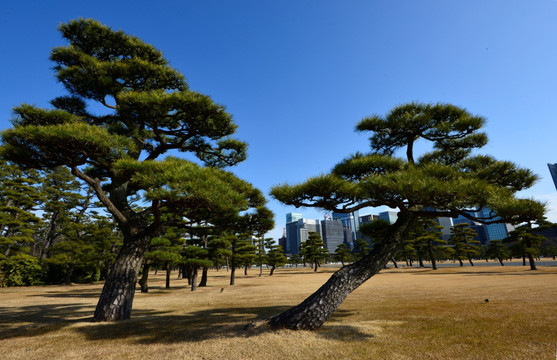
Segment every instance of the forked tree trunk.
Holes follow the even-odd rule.
[[[141,265],[144,259],[146,250],[151,238],[146,235],[141,238],[124,239],[124,244],[113,265],[107,277],[99,300],[94,315],[94,321],[108,321],[125,320],[130,318],[135,291],[138,274]]]
[[[415,218],[412,214],[407,213],[403,215],[399,213],[399,218],[393,226],[389,241],[382,242],[376,246],[374,250],[360,260],[337,271],[331,277],[322,287],[300,304],[270,319],[267,323],[273,328],[286,328],[296,330],[302,329],[313,330],[321,327],[350,293],[374,275],[379,272],[401,247],[404,235]]]

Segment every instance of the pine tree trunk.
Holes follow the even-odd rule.
[[[286,328],[296,330],[303,329],[312,330],[320,328],[350,293],[374,275],[379,272],[401,247],[405,233],[416,218],[410,213],[399,213],[398,221],[394,224],[388,241],[381,242],[367,255],[360,260],[337,271],[331,277],[322,287],[300,304],[278,315],[271,318],[268,322],[272,328]]]
[[[501,266],[504,266],[503,259],[502,258],[498,258],[499,262],[500,262]]]
[[[124,244],[113,265],[107,277],[99,300],[94,315],[94,321],[108,321],[125,320],[130,318],[137,279],[140,267],[144,259],[146,250],[151,238],[147,235],[140,238],[132,238],[124,239]]]
[[[468,259],[471,266],[474,266],[474,264],[470,256],[468,256]]]
[[[276,266],[273,265],[271,268],[269,276],[272,276],[276,267]]]
[[[432,268],[433,270],[437,270],[437,266],[436,261],[433,250],[433,244],[430,243],[428,247],[428,249],[430,260],[432,264]]]
[[[230,274],[230,285],[235,285],[235,271],[236,269],[233,265],[230,269],[231,273]]]
[[[168,289],[170,288],[170,281],[171,269],[170,265],[167,264],[165,269],[166,271],[166,281],[165,288]]]
[[[138,282],[141,288],[141,292],[144,293],[148,293],[148,280],[149,272],[151,265],[150,261],[145,261],[143,266],[142,275],[141,279]]]
[[[207,267],[203,267],[202,271],[202,275],[201,280],[198,286],[200,287],[204,287],[207,286],[208,273],[208,269]]]
[[[532,254],[528,254],[528,257],[531,270],[537,270],[537,269],[534,258]]]
[[[193,267],[192,270],[192,274],[191,279],[192,277],[191,286],[191,291],[196,291],[197,289],[197,285],[198,269],[197,267]]]

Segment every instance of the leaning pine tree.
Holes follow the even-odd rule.
[[[122,320],[130,317],[138,273],[152,238],[162,235],[171,226],[196,226],[190,219],[201,209],[217,218],[234,218],[240,214],[256,214],[264,208],[265,199],[256,188],[219,168],[237,164],[245,159],[245,144],[230,137],[237,128],[223,106],[216,104],[207,96],[189,90],[185,78],[168,64],[161,52],[137,38],[112,29],[93,20],[79,19],[60,26],[60,32],[70,44],[52,49],[50,58],[55,64],[56,76],[70,94],[52,100],[53,109],[44,109],[29,105],[16,106],[13,127],[3,132],[1,156],[16,163],[39,169],[67,166],[72,174],[93,188],[97,197],[116,221],[123,236],[123,245],[108,275],[94,315],[96,321]],[[170,151],[189,153],[204,165],[173,157],[162,158]]]
[[[366,207],[388,206],[399,210],[397,220],[388,230],[383,241],[378,243],[371,252],[355,263],[342,267],[317,291],[300,304],[270,319],[269,326],[276,328],[303,329],[317,329],[324,323],[351,292],[383,268],[386,263],[401,249],[402,244],[413,224],[420,218],[454,217],[461,216],[484,223],[503,222],[519,223],[543,217],[545,205],[531,199],[517,199],[515,193],[532,185],[538,178],[528,170],[519,168],[511,162],[498,161],[488,155],[475,155],[471,152],[487,143],[487,136],[480,131],[485,119],[470,114],[464,109],[452,105],[411,103],[393,108],[385,117],[375,116],[363,119],[357,126],[357,131],[371,131],[371,151],[367,153],[356,153],[335,166],[331,173],[312,178],[299,185],[280,185],[273,188],[271,194],[283,203],[296,206],[315,207],[337,212],[350,212]],[[433,149],[417,158],[413,148],[418,140],[431,142]],[[485,207],[492,209],[493,217],[475,218],[472,214]]]

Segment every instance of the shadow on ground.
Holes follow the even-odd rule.
[[[262,323],[266,319],[287,309],[283,306],[270,306],[235,308],[219,308],[188,312],[186,308],[183,314],[170,313],[154,310],[135,310],[132,314],[132,319],[124,321],[104,323],[93,323],[91,318],[94,308],[89,305],[71,303],[69,304],[52,304],[21,307],[16,311],[12,308],[0,307],[0,339],[40,336],[72,326],[71,330],[84,335],[89,341],[112,340],[122,340],[139,344],[160,343],[164,344],[190,342],[212,339],[236,337],[251,337],[274,331],[265,325],[245,330],[246,325],[255,322]],[[343,318],[352,315],[350,311],[337,310],[331,320],[331,326],[326,325],[314,334],[329,339],[363,340],[373,337],[356,327],[336,323]]]

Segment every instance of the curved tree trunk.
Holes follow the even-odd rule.
[[[271,268],[269,276],[272,276],[276,267],[274,264]]]
[[[331,277],[322,287],[300,304],[278,315],[271,318],[268,322],[272,328],[286,328],[295,330],[302,329],[313,330],[321,327],[350,293],[374,275],[379,272],[401,247],[405,233],[416,217],[406,212],[405,216],[399,213],[399,218],[393,226],[389,241],[382,242],[376,246],[374,250],[360,260],[337,271]]]
[[[467,258],[468,257],[469,262],[471,266],[474,266],[474,264],[470,256],[468,254]]]
[[[139,237],[124,239],[124,244],[113,265],[107,277],[98,303],[94,315],[94,321],[106,321],[125,320],[130,318],[133,301],[138,274],[141,265],[144,259],[147,247],[150,242],[151,236]]]
[[[500,262],[501,266],[504,266],[503,259],[502,258],[498,258],[499,262]]]

